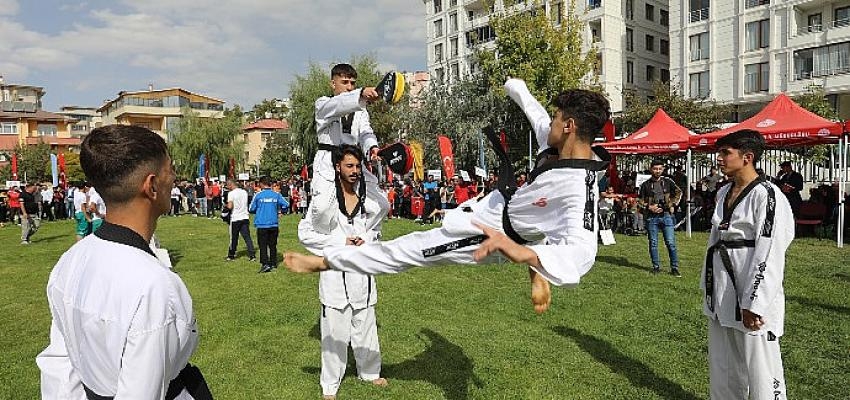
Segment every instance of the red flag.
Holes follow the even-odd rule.
[[[64,153],[60,153],[57,158],[58,158],[59,178],[60,187],[67,190],[68,184],[67,186],[66,169],[66,164],[65,160]]]
[[[455,167],[453,157],[453,153],[451,141],[448,137],[442,135],[438,135],[438,142],[440,150],[441,158],[445,174],[448,179],[451,179],[455,174]]]
[[[13,152],[12,157],[11,164],[12,180],[18,181],[18,171],[17,154]]]
[[[387,165],[386,170],[387,182],[392,183],[394,178],[392,170]]]
[[[235,160],[232,158],[230,158],[229,174],[229,178],[235,178]]]
[[[615,125],[613,124],[613,120],[609,119],[605,124],[602,129],[603,134],[606,142],[614,141],[615,139]]]
[[[306,164],[302,166],[301,175],[302,179],[306,181],[308,179],[309,175],[308,168]]]
[[[500,143],[503,149],[507,154],[508,150],[508,146],[505,132],[506,131],[502,130],[500,132],[500,138],[499,136]]]

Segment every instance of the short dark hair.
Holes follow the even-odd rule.
[[[739,150],[742,154],[746,152],[752,152],[754,156],[753,159],[753,163],[759,162],[765,147],[765,141],[763,136],[757,131],[749,129],[745,129],[730,133],[719,139],[715,144],[716,148],[727,147]]]
[[[650,167],[653,167],[659,165],[664,166],[664,161],[656,158],[651,161]]]
[[[361,163],[365,158],[363,153],[359,147],[354,145],[347,144],[343,144],[338,147],[333,151],[332,156],[332,160],[334,165],[340,163],[346,155],[351,155],[356,158]]]
[[[352,78],[357,78],[357,73],[354,67],[349,64],[345,63],[340,63],[332,67],[331,72],[331,78],[336,76]]]
[[[564,120],[568,118],[573,118],[576,123],[578,136],[580,140],[586,143],[592,143],[601,132],[603,127],[610,117],[609,101],[600,93],[581,89],[571,89],[560,93],[552,99],[551,104],[557,108],[561,113]]]
[[[162,165],[168,158],[168,151],[164,139],[150,130],[142,127],[127,125],[107,125],[93,130],[84,138],[81,144],[80,163],[88,181],[95,187],[107,203],[126,203],[136,194],[134,187],[140,182],[132,182],[131,176],[140,172],[149,173],[158,173]]]
[[[272,182],[271,178],[267,175],[264,175],[259,178],[259,181],[262,186],[263,185],[267,186],[271,186],[271,182]]]
[[[778,166],[783,167],[792,167],[792,163],[789,161],[784,161]]]

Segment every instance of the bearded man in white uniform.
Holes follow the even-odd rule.
[[[350,64],[337,64],[331,70],[331,87],[333,91],[333,97],[323,96],[315,101],[315,119],[319,145],[313,161],[314,176],[310,187],[312,198],[308,211],[308,216],[312,221],[313,229],[324,234],[330,234],[330,230],[337,206],[335,180],[336,173],[332,158],[333,150],[343,144],[358,145],[370,160],[378,160],[378,141],[372,129],[368,112],[365,107],[380,98],[374,87],[356,88],[357,72]],[[377,177],[365,169],[362,178],[365,182],[363,189],[368,197],[385,208],[389,207],[385,194],[379,190]]]
[[[552,119],[541,104],[534,99],[523,81],[511,78],[505,85],[506,92],[523,109],[535,132],[540,149],[539,155],[554,154],[559,158],[533,170],[528,182],[513,193],[494,191],[480,199],[472,199],[447,212],[441,228],[408,234],[388,242],[325,249],[323,257],[291,253],[285,254],[285,263],[290,270],[297,272],[313,272],[329,269],[370,274],[401,272],[411,267],[450,264],[474,264],[500,253],[513,262],[529,265],[532,284],[532,302],[537,313],[547,310],[551,299],[549,283],[561,286],[578,284],[581,276],[588,272],[594,263],[597,250],[597,177],[607,166],[607,152],[590,146],[610,115],[608,101],[600,94],[584,90],[568,90],[555,97],[552,104],[558,109]]]
[[[757,131],[743,130],[731,133],[717,141],[717,158],[720,171],[732,181],[718,190],[707,254],[701,281],[705,296],[703,312],[708,318],[710,393],[711,399],[786,399],[786,390],[779,341],[784,332],[784,292],[783,285],[786,251],[794,237],[794,220],[789,202],[778,187],[760,177],[754,168],[764,149],[764,139]]]
[[[64,253],[50,274],[46,292],[52,317],[49,346],[35,358],[41,372],[41,391],[43,399],[99,400],[104,399],[212,399],[198,368],[187,364],[198,343],[198,335],[191,298],[182,280],[157,258],[150,244],[158,217],[167,213],[170,207],[170,189],[175,175],[165,142],[160,136],[144,128],[125,125],[110,125],[93,130],[81,143],[80,162],[86,177],[99,191],[109,208],[106,220],[99,230],[78,242]]]
[[[356,362],[359,378],[379,386],[387,386],[387,380],[380,377],[381,357],[376,325],[375,305],[377,301],[377,288],[374,276],[350,272],[328,270],[320,272],[319,293],[322,305],[321,318],[322,349],[320,382],[324,399],[335,399],[346,369],[348,348],[351,343]],[[313,230],[311,219],[302,219],[298,228],[300,242],[312,253],[320,257],[327,248],[341,246],[357,246],[378,241],[380,237],[381,224],[388,210],[369,198],[358,196],[358,186],[364,184],[361,180],[363,154],[356,146],[342,145],[335,155],[338,206],[331,221],[331,234],[327,235]]]

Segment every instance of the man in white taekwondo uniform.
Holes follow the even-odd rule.
[[[359,378],[379,386],[387,386],[387,380],[380,377],[381,357],[376,324],[375,305],[377,301],[377,288],[374,276],[356,273],[327,270],[320,273],[319,293],[322,306],[321,319],[322,349],[320,382],[324,399],[334,399],[345,373],[349,342],[352,347],[356,362]],[[302,219],[298,228],[299,239],[308,251],[318,256],[322,255],[324,250],[334,246],[358,246],[379,240],[382,220],[387,215],[387,208],[376,202],[358,195],[357,187],[364,184],[361,180],[363,154],[356,146],[343,145],[336,152],[337,192],[338,205],[331,220],[331,234],[320,233],[313,229],[311,219]]]
[[[212,399],[198,368],[186,364],[199,342],[191,298],[182,280],[158,259],[149,244],[159,216],[167,213],[170,206],[169,192],[175,175],[163,138],[145,128],[120,125],[109,125],[92,131],[82,142],[80,160],[87,179],[98,188],[109,207],[106,221],[98,231],[78,242],[63,254],[51,273],[46,289],[52,318],[49,346],[35,358],[41,372],[42,399]]]
[[[378,159],[378,142],[370,124],[369,114],[365,106],[381,97],[373,87],[355,89],[357,74],[356,70],[349,64],[338,64],[331,69],[331,85],[334,95],[330,97],[324,96],[315,101],[315,118],[319,145],[313,161],[314,178],[311,183],[312,200],[309,206],[308,217],[312,219],[313,229],[329,235],[331,222],[335,215],[333,211],[337,208],[335,181],[335,170],[332,158],[333,149],[343,144],[358,145],[371,161]],[[378,178],[370,172],[364,169],[362,178],[365,182],[364,189],[367,197],[380,204],[388,206],[385,194],[378,189]]]
[[[512,193],[503,190],[493,191],[479,201],[472,199],[447,212],[441,228],[409,234],[388,242],[325,249],[323,258],[288,252],[285,257],[286,265],[295,272],[311,272],[327,269],[371,274],[400,272],[414,266],[428,266],[444,264],[473,264],[498,251],[513,262],[527,264],[531,267],[532,303],[538,313],[547,310],[551,297],[548,282],[558,285],[575,285],[594,263],[597,250],[597,228],[596,207],[598,194],[597,175],[607,167],[607,161],[600,160],[596,152],[607,158],[604,150],[591,148],[591,143],[610,115],[608,103],[602,95],[584,90],[568,90],[559,95],[552,101],[557,108],[554,118],[550,118],[543,106],[534,99],[523,81],[512,78],[505,83],[506,92],[524,110],[534,130],[541,150],[539,155],[557,154],[559,159],[537,168],[530,174],[529,182]],[[506,211],[506,197],[510,197]]]
[[[731,133],[717,141],[717,160],[722,173],[730,177],[732,182],[719,189],[716,198],[717,204],[712,219],[712,229],[701,283],[705,294],[704,313],[708,318],[710,393],[711,399],[786,399],[786,391],[779,342],[784,330],[784,295],[783,282],[786,250],[794,237],[794,219],[789,203],[778,187],[760,178],[754,166],[759,160],[764,147],[764,141],[761,135],[751,129]]]

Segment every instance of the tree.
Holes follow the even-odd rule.
[[[659,108],[663,109],[675,121],[697,133],[703,133],[715,130],[728,119],[733,109],[730,105],[722,105],[713,100],[703,99],[686,98],[681,92],[678,85],[656,81],[653,84],[652,93],[648,100],[644,100],[634,91],[627,91],[624,98],[625,106],[621,117],[617,119],[616,124],[621,131],[631,133],[643,127],[652,117]]]
[[[269,113],[273,119],[281,119],[285,117],[288,112],[288,108],[283,104],[282,100],[275,98],[271,99],[264,99],[259,103],[254,105],[252,109],[247,113],[250,119],[255,121],[257,120],[266,118],[266,114]]]
[[[822,86],[816,85],[810,85],[807,89],[806,93],[796,96],[793,100],[802,107],[824,118],[835,121],[839,120],[839,115],[826,98],[826,93]],[[823,145],[815,145],[802,148],[802,156],[816,163],[821,164],[829,160],[831,150],[829,146]]]
[[[172,135],[174,139],[169,145],[171,156],[176,168],[178,176],[185,178],[195,177],[198,172],[200,154],[204,154],[211,176],[228,173],[231,159],[239,166],[244,158],[244,150],[245,144],[242,138],[242,119],[238,112],[225,112],[225,116],[219,119],[199,117],[197,113],[184,108],[182,117],[178,125],[177,132]]]
[[[271,134],[262,152],[260,160],[260,172],[276,179],[287,178],[297,172],[301,165],[295,161],[296,156],[293,151],[289,133],[283,132],[276,132]]]
[[[315,102],[319,97],[332,95],[330,83],[330,70],[332,65],[325,67],[312,62],[304,75],[296,75],[290,87],[291,108],[289,116],[291,138],[293,147],[298,150],[296,164],[310,163],[317,148],[317,135],[315,123]],[[395,124],[393,120],[387,116],[392,107],[382,102],[377,102],[369,107],[370,118],[373,130],[381,143],[385,143],[387,138],[393,137]],[[376,86],[383,76],[378,70],[378,64],[372,56],[354,56],[349,63],[355,68],[358,73],[357,83],[359,87]]]
[[[51,180],[50,157],[51,150],[49,145],[40,142],[35,145],[18,145],[13,152],[18,156],[18,176],[21,181],[27,180],[31,182]]]

